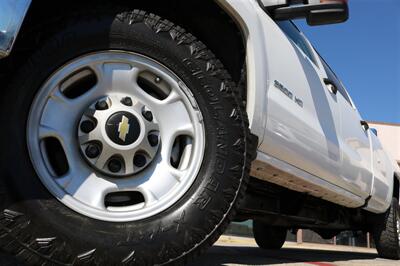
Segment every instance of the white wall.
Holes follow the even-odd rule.
[[[394,159],[400,164],[400,124],[391,124],[375,122],[370,122],[369,124],[371,128],[373,128],[377,129],[378,133],[378,137],[382,143],[384,147],[393,158]]]

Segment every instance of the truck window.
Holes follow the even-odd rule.
[[[313,49],[305,37],[291,21],[278,21],[277,24],[290,40],[294,42],[298,48],[302,50],[305,55],[314,63],[314,65],[318,66],[318,65],[314,56]]]

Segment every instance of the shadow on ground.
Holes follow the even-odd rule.
[[[223,246],[213,246],[207,253],[188,266],[210,266],[235,265],[268,265],[285,264],[303,262],[343,262],[356,260],[358,265],[375,265],[374,262],[377,257],[377,254],[354,253],[331,251],[310,250],[294,249],[287,248],[276,251],[272,251],[262,250],[256,247],[245,247]],[[0,266],[23,266],[22,264],[18,264],[13,257],[4,254],[0,254]]]
[[[281,250],[275,251],[262,250],[256,247],[241,247],[219,246],[214,246],[204,255],[194,263],[190,264],[190,266],[204,266],[202,265],[212,266],[236,264],[243,265],[268,265],[283,264],[303,262],[327,262],[350,261],[356,260],[360,264],[356,264],[361,266],[363,261],[371,263],[371,259],[373,261],[378,258],[376,254],[353,253],[334,251],[307,250],[286,248]]]

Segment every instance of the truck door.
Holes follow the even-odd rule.
[[[393,170],[392,163],[393,161],[385,151],[377,136],[371,131],[371,140],[373,152],[373,169],[374,179],[372,187],[371,196],[371,200],[369,201],[368,208],[372,211],[381,212],[387,209],[392,199],[393,183]]]
[[[272,28],[268,33],[269,40],[267,50],[267,55],[272,63],[268,71],[271,78],[271,84],[268,90],[267,101],[267,125],[262,146],[260,148],[263,152],[330,182],[334,184],[340,184],[341,180],[338,174],[341,165],[340,144],[338,137],[340,133],[340,111],[338,107],[337,98],[324,83],[322,75],[326,72],[320,66],[319,60],[309,42],[295,26],[289,21],[278,22],[278,24],[282,31],[276,32]],[[283,30],[286,36],[282,34]]]
[[[334,84],[337,90],[337,103],[340,111],[341,121],[341,129],[339,135],[342,157],[342,164],[340,168],[340,176],[346,183],[346,188],[351,188],[355,193],[361,197],[366,198],[370,196],[373,180],[372,166],[371,133],[367,123],[363,121],[358,111],[355,107],[349,95],[340,81],[325,61],[321,57],[321,61],[327,74],[326,82]]]

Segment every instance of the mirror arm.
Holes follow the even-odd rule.
[[[339,11],[343,12],[346,11],[343,5],[344,4],[335,3],[337,4],[310,4],[306,5],[292,6],[280,7],[273,10],[273,15],[275,19],[280,20],[294,19],[296,18],[307,17],[310,12],[316,12],[314,11],[323,12]]]
[[[327,2],[319,2],[322,0],[310,0],[306,1],[300,0],[257,0],[263,9],[275,20],[287,20],[305,18],[310,26],[322,25],[340,23],[347,21],[349,17],[349,10],[347,1],[343,0],[335,0]]]

